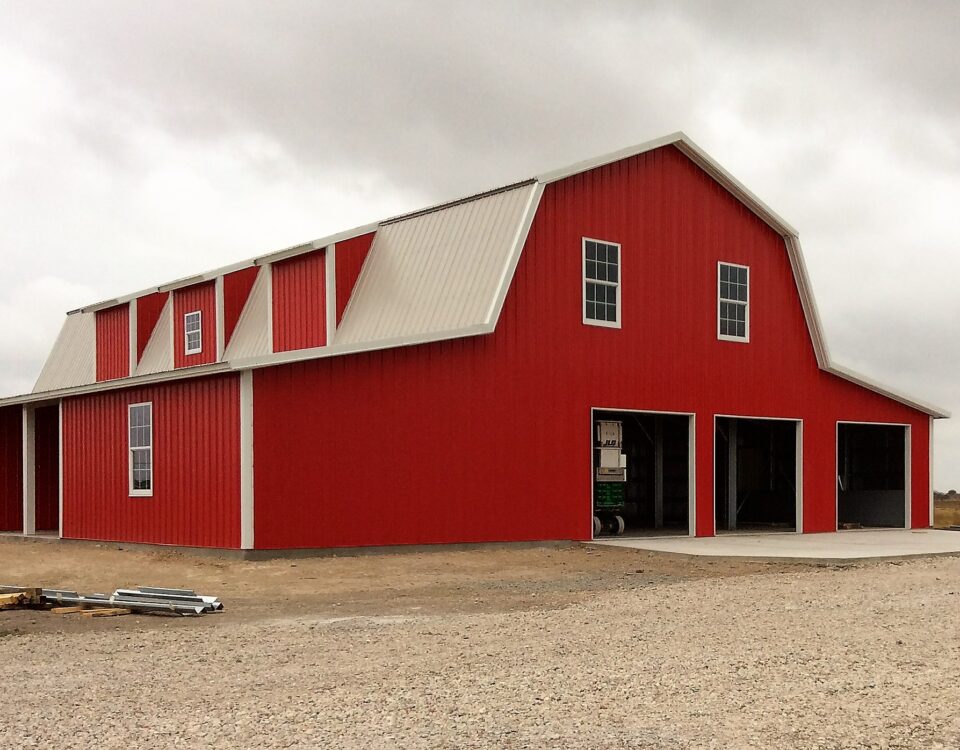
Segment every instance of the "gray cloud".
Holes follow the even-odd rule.
[[[0,6],[0,149],[0,246],[6,270],[0,284],[0,393],[28,389],[54,336],[63,310],[439,200],[503,183],[682,128],[799,229],[832,349],[837,359],[960,412],[960,395],[951,380],[960,367],[956,281],[960,265],[952,223],[960,197],[960,57],[954,51],[960,16],[957,3],[769,3],[579,2],[393,3],[219,2],[143,4],[100,2]],[[960,486],[960,426],[938,424],[937,483]]]

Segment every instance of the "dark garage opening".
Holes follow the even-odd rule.
[[[53,534],[59,530],[59,458],[59,408],[55,405],[36,408],[35,413],[35,528],[37,533]]]
[[[715,449],[715,519],[717,532],[741,530],[796,531],[797,422],[783,420],[730,418],[716,418]]]
[[[690,417],[679,415],[615,411],[594,411],[593,416],[593,468],[594,536],[616,535],[689,534],[689,456]]]
[[[858,424],[842,423],[838,425],[837,499],[838,528],[881,527],[893,527],[902,528],[906,526],[906,427],[893,425]]]

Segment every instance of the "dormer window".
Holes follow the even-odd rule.
[[[184,314],[184,339],[185,343],[184,352],[188,355],[198,354],[202,352],[202,342],[201,311],[194,311]]]

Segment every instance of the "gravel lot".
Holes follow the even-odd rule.
[[[0,732],[3,747],[390,748],[960,748],[960,558],[824,567],[809,566],[715,569],[714,575],[662,576],[649,568],[690,563],[628,551],[599,554],[616,572],[605,587],[582,571],[598,561],[584,551],[519,551],[530,578],[549,590],[552,571],[575,568],[578,585],[540,606],[535,587],[526,587],[529,606],[474,608],[410,606],[404,615],[386,595],[381,612],[340,616],[332,605],[309,613],[274,608],[249,617],[208,617],[175,627],[155,627],[156,618],[123,618],[31,632],[26,619],[11,633],[0,618],[0,657],[5,665]],[[328,561],[331,566],[414,566],[409,555],[388,558]],[[418,576],[452,563],[442,555],[417,556]],[[243,577],[250,563],[229,563],[218,575]],[[636,576],[626,579],[622,572],[631,564]],[[324,560],[299,563],[324,568]],[[405,586],[401,569],[394,583]]]

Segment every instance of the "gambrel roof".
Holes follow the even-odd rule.
[[[31,395],[0,400],[0,405],[48,399],[71,394],[225,371],[235,371],[299,361],[490,333],[494,331],[545,185],[668,145],[677,148],[783,237],[819,368],[937,418],[949,416],[945,410],[893,391],[833,361],[827,347],[796,230],[732,176],[681,131],[667,136],[490,191],[350,230],[202,274],[71,311]],[[160,344],[148,343],[137,376],[96,383],[94,313],[153,292],[173,290],[208,281],[249,266],[265,266],[372,232],[376,234],[332,343],[325,346],[273,353],[269,343],[270,292],[264,274],[259,275],[242,314],[235,336],[218,363],[174,370],[164,342],[172,337],[170,311],[165,310],[152,336],[161,337]]]

